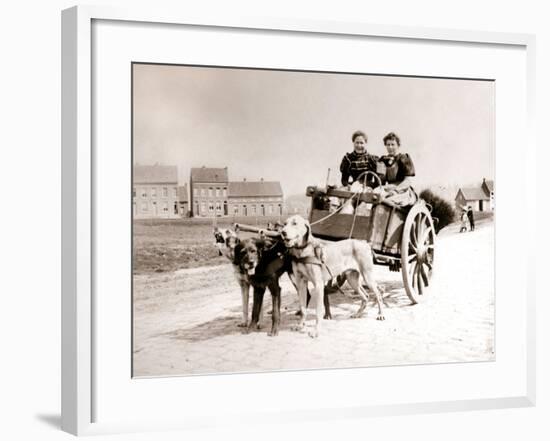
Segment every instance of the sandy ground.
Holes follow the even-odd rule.
[[[156,376],[314,368],[324,368],[483,361],[494,360],[494,232],[492,223],[486,223],[473,232],[458,234],[455,227],[441,233],[437,240],[435,270],[430,291],[421,304],[411,305],[404,291],[400,273],[390,272],[386,267],[376,266],[375,277],[384,291],[385,321],[377,321],[375,304],[370,303],[366,314],[357,320],[348,318],[360,302],[338,293],[331,295],[333,321],[324,320],[320,338],[311,340],[306,333],[295,332],[290,329],[298,320],[294,314],[298,305],[296,293],[286,275],[281,279],[282,291],[281,331],[278,337],[267,337],[271,316],[264,315],[261,330],[245,335],[237,325],[241,318],[240,290],[234,279],[231,264],[182,270],[171,273],[134,276],[134,376]],[[270,296],[266,294],[265,311],[270,309]],[[313,323],[313,310],[309,309],[308,324]]]

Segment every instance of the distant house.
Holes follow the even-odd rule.
[[[178,178],[177,166],[151,165],[135,165],[133,168],[133,186],[132,193],[133,215],[135,219],[146,218],[174,218],[178,217],[178,198],[177,194]]]
[[[484,177],[482,184],[478,187],[461,187],[458,191],[455,200],[456,206],[460,209],[466,206],[471,206],[474,211],[490,211],[494,210],[494,184],[492,180],[486,180]]]
[[[280,183],[276,181],[249,181],[245,180],[236,182],[229,180],[227,167],[221,168],[202,167],[192,168],[190,176],[190,203],[189,208],[193,217],[216,217],[239,216],[259,217],[266,216],[281,216],[283,212],[283,193]]]
[[[231,216],[250,216],[254,217],[273,216],[281,216],[283,212],[283,193],[280,183],[276,181],[249,181],[229,182],[229,211]]]
[[[201,168],[192,168],[190,178],[190,196],[191,200],[190,209],[193,217],[203,217],[228,216],[228,174],[227,167],[223,168],[211,168],[202,166]]]
[[[184,186],[179,186],[177,190],[178,198],[178,213],[180,217],[185,217],[189,215],[189,207],[188,188],[187,184],[182,185]]]

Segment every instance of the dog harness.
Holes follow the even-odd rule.
[[[326,263],[321,260],[317,255],[313,256],[308,256],[300,258],[293,257],[294,260],[301,263],[304,263],[316,265],[323,267],[326,269],[331,279],[334,279],[335,277]],[[346,295],[343,291],[340,286],[336,286],[338,290],[341,294]],[[315,249],[319,248],[321,247],[315,247],[317,248]]]

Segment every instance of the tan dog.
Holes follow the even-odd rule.
[[[242,306],[242,322],[237,326],[242,327],[248,327],[249,307],[249,296],[251,284],[247,273],[243,271],[239,263],[238,256],[235,255],[235,250],[240,241],[237,235],[233,230],[227,229],[220,229],[215,226],[214,235],[219,254],[225,256],[232,264],[235,278],[239,285],[241,290]]]
[[[338,275],[344,274],[348,282],[361,299],[361,304],[358,310],[352,317],[360,317],[367,305],[368,295],[360,283],[360,275],[362,275],[367,287],[375,293],[378,309],[377,320],[384,320],[381,295],[372,274],[374,267],[371,248],[367,242],[354,239],[349,239],[322,245],[312,236],[309,222],[297,214],[287,219],[281,231],[281,236],[293,259],[292,263],[298,291],[302,316],[297,330],[301,330],[305,327],[307,286],[308,282],[312,282],[313,286],[312,296],[315,300],[316,310],[315,329],[308,334],[312,337],[317,337],[322,320],[323,305],[322,301],[325,283]]]

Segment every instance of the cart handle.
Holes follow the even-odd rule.
[[[235,232],[243,231],[246,232],[250,232],[254,233],[273,238],[280,238],[280,233],[276,231],[267,230],[267,229],[249,225],[235,223],[234,226]]]

